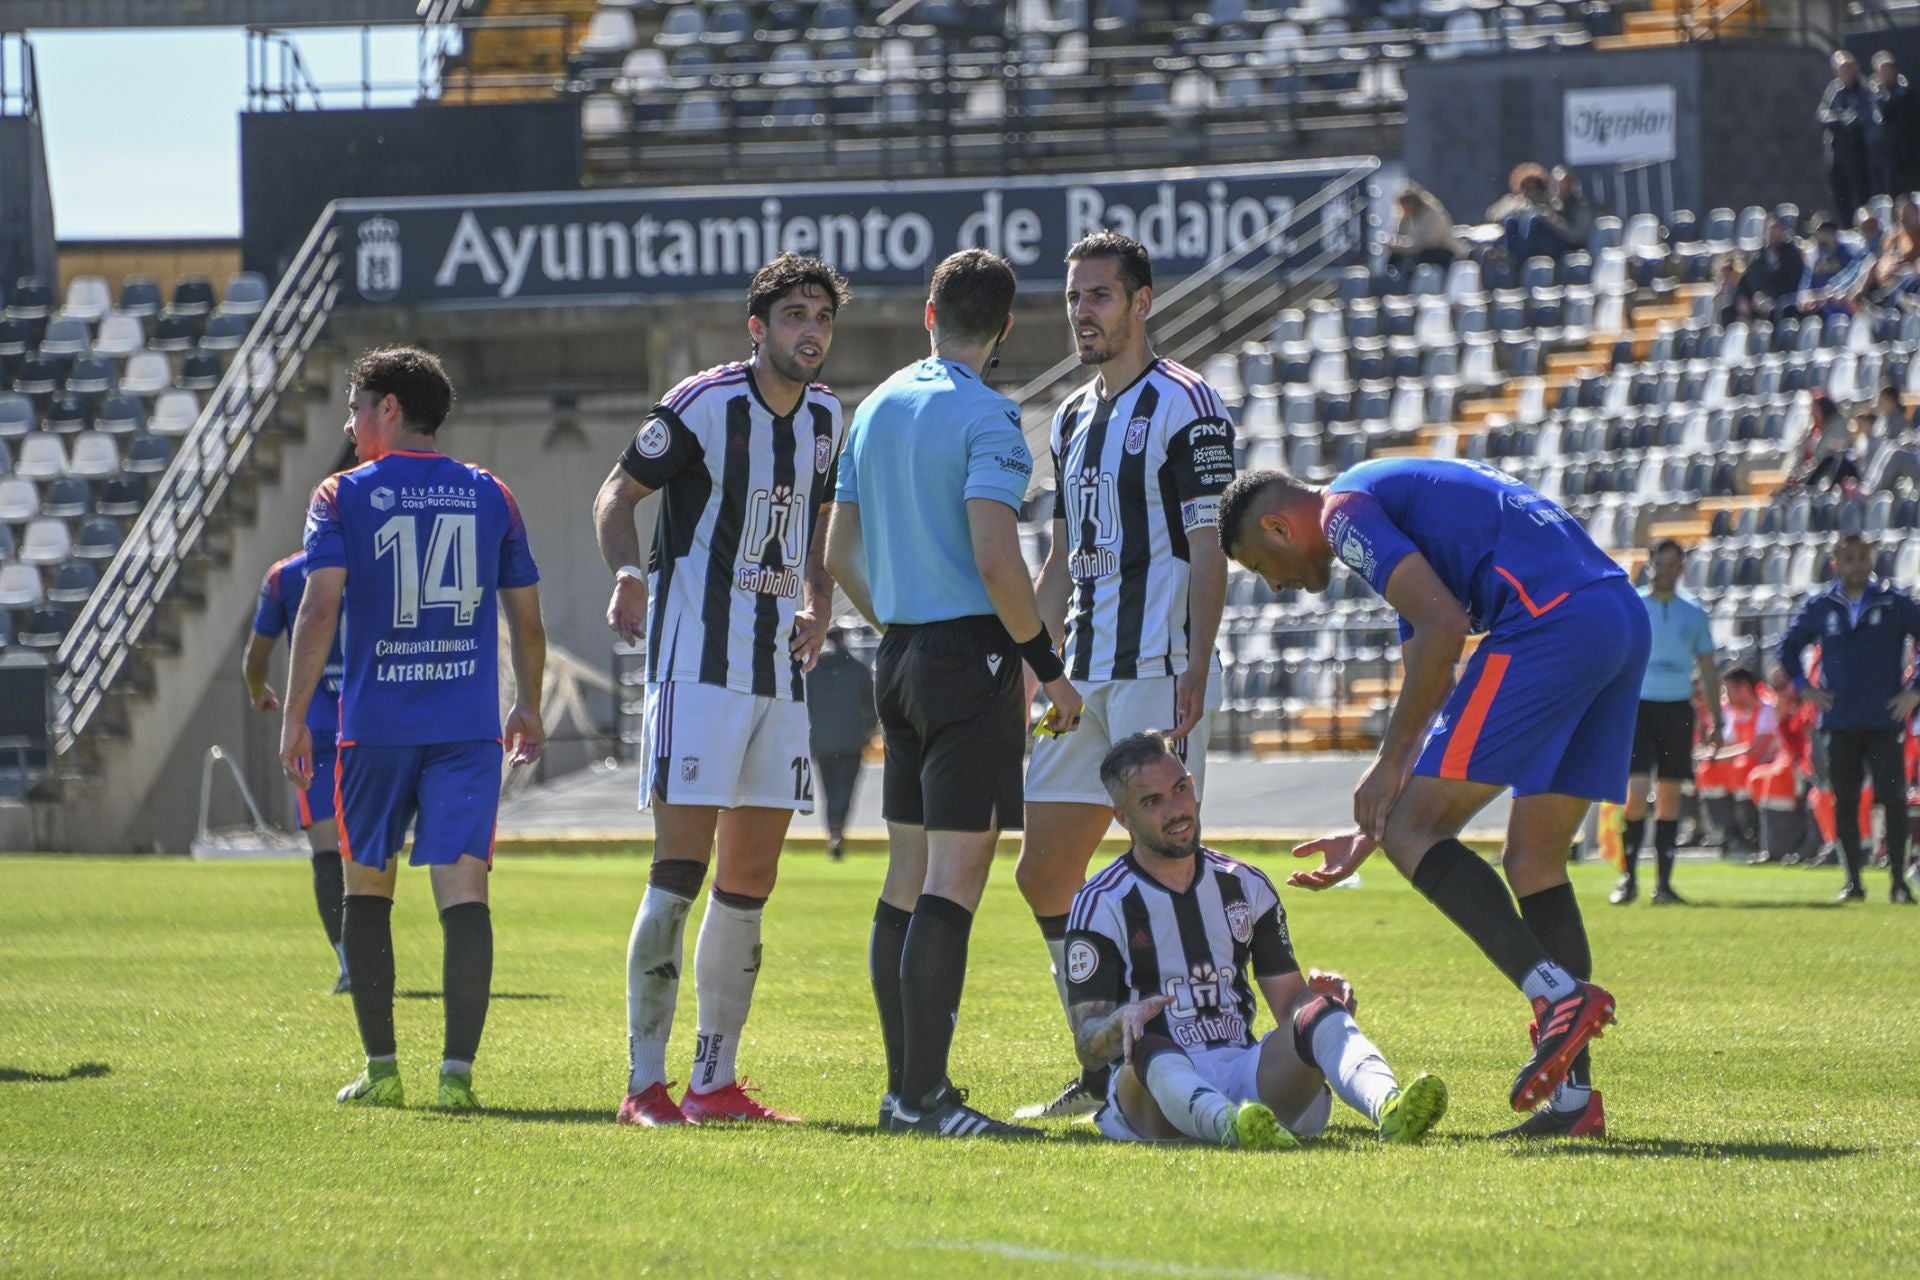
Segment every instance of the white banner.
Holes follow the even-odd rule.
[[[1613,88],[1569,90],[1564,94],[1563,116],[1566,163],[1575,166],[1609,165],[1640,161],[1658,162],[1674,159],[1677,154],[1677,114],[1675,89],[1670,84]]]

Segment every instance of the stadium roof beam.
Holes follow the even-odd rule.
[[[13,30],[164,28],[198,26],[236,27],[291,24],[318,25],[349,25],[367,22],[417,20],[416,0],[8,0],[0,6],[0,29]]]

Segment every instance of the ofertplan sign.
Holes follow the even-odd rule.
[[[1676,91],[1670,84],[1612,88],[1569,90],[1564,94],[1563,114],[1566,163],[1576,166],[1596,166],[1672,160],[1677,154],[1677,118]]]
[[[1327,186],[1372,170],[1376,161],[1352,158],[1301,163],[991,180],[792,184],[784,186],[573,192],[552,195],[344,201],[335,206],[342,250],[352,258],[345,303],[474,306],[739,292],[760,264],[784,251],[824,257],[859,286],[924,288],[934,266],[951,252],[978,245],[1008,257],[1025,282],[1060,281],[1066,249],[1088,231],[1112,227],[1144,241],[1159,273],[1175,278],[1251,244],[1248,266],[1310,252],[1316,260],[1331,249],[1336,265],[1363,260],[1368,184],[1357,181],[1315,204]]]

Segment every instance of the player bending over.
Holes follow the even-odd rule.
[[[1164,735],[1147,731],[1123,739],[1105,756],[1098,774],[1133,847],[1080,889],[1071,906],[1066,957],[1076,1048],[1088,1069],[1113,1067],[1108,1097],[1094,1121],[1105,1136],[1124,1141],[1192,1140],[1253,1148],[1290,1147],[1323,1131],[1332,1111],[1329,1090],[1377,1125],[1384,1141],[1413,1143],[1445,1115],[1448,1091],[1439,1077],[1423,1074],[1402,1090],[1377,1047],[1357,1028],[1351,986],[1336,973],[1300,974],[1276,891],[1263,872],[1204,848],[1193,780]],[[1256,981],[1279,1028],[1256,1041],[1250,1032],[1256,1015],[1251,979]]]
[[[1269,470],[1236,479],[1221,501],[1220,534],[1227,553],[1276,589],[1326,590],[1336,554],[1400,614],[1405,680],[1378,753],[1354,793],[1355,831],[1309,842],[1295,854],[1325,853],[1324,867],[1290,876],[1289,883],[1321,890],[1347,877],[1379,846],[1413,885],[1475,942],[1535,1007],[1535,1048],[1509,1090],[1516,1111],[1552,1105],[1509,1133],[1513,1136],[1598,1135],[1603,1129],[1599,1093],[1591,1089],[1585,1045],[1614,1017],[1612,996],[1590,982],[1592,955],[1565,864],[1591,801],[1622,802],[1650,637],[1648,614],[1622,571],[1562,507],[1483,463],[1393,458],[1362,463],[1322,490]],[[1501,791],[1514,795],[1502,861],[1520,912],[1498,874],[1457,838],[1464,825]],[[1456,685],[1455,670],[1469,633],[1486,632]]]
[[[436,1106],[477,1110],[471,1074],[489,1007],[494,945],[487,890],[504,754],[513,766],[533,762],[544,749],[540,704],[545,648],[535,569],[519,507],[501,480],[439,452],[436,434],[453,403],[453,389],[437,357],[412,347],[367,352],[352,367],[347,432],[362,466],[323,479],[312,498],[304,537],[309,578],[294,630],[280,752],[286,776],[303,790],[313,782],[315,751],[307,714],[337,632],[345,671],[339,720],[338,829],[346,864],[343,940],[367,1067],[337,1098],[344,1104],[400,1106],[404,1094],[396,1057],[391,913],[400,853],[413,829],[412,865],[427,865],[443,931],[444,1049]],[[498,618],[505,613],[517,699],[501,731]]]

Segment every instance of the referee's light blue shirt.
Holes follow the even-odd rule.
[[[1666,601],[1655,599],[1650,587],[1639,590],[1651,623],[1652,644],[1644,676],[1641,697],[1643,701],[1675,702],[1691,700],[1692,678],[1697,666],[1696,658],[1716,652],[1709,619],[1701,607],[1690,598],[1678,594]]]
[[[836,501],[859,505],[868,579],[877,620],[887,625],[935,622],[995,612],[974,560],[966,503],[970,499],[992,499],[1019,511],[1031,476],[1032,458],[1020,429],[1020,412],[1012,401],[988,388],[969,367],[931,357],[898,371],[862,402],[854,417],[839,465]]]

